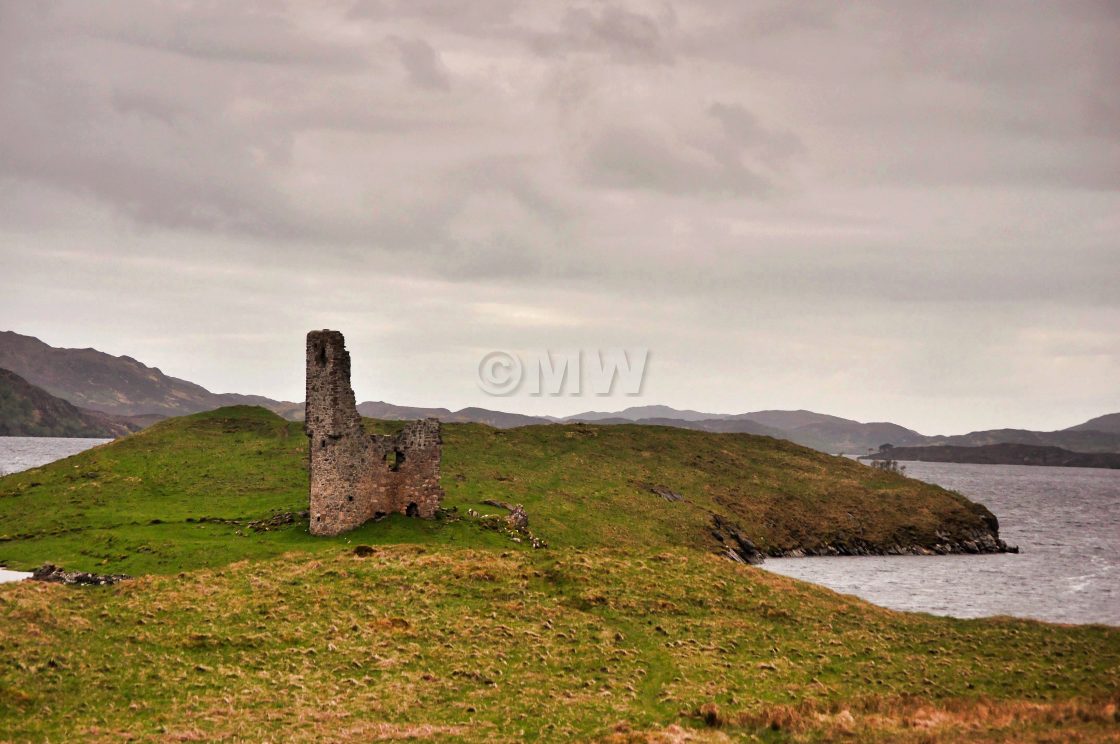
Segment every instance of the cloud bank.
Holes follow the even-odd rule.
[[[487,399],[475,385],[474,364],[489,349],[649,347],[652,359],[643,401],[730,412],[769,407],[807,407],[866,420],[890,419],[934,433],[1007,425],[1054,429],[1120,407],[1120,20],[1110,3],[943,5],[886,2],[843,6],[830,3],[446,3],[370,1],[314,3],[0,2],[0,311],[6,326],[58,345],[91,346],[132,355],[215,389],[300,398],[302,333],[337,326],[351,341],[359,397],[425,405],[484,405],[555,414],[632,404],[634,400]]]

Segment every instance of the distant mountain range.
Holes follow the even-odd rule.
[[[10,370],[32,384],[79,407],[110,414],[178,416],[236,404],[262,405],[283,415],[294,407],[302,408],[302,404],[273,400],[259,396],[212,393],[199,385],[167,375],[128,356],[114,356],[92,349],[66,349],[52,347],[33,337],[6,331],[0,333],[0,368]]]
[[[672,414],[673,409],[658,407],[663,415],[656,418],[631,418],[638,409],[629,409],[613,414],[595,414],[594,422],[602,424],[631,423],[674,426],[714,432],[738,432],[774,436],[829,453],[862,454],[886,444],[897,446],[951,445],[960,446],[976,446],[1000,443],[1010,443],[1060,447],[1079,452],[1120,452],[1120,431],[1087,429],[1085,424],[1053,432],[1007,429],[988,430],[950,436],[929,436],[890,422],[865,423],[804,410],[788,411],[771,410],[701,419],[677,417]],[[1106,426],[1120,418],[1117,413],[1091,420]],[[566,420],[587,420],[582,413]],[[691,416],[694,412],[682,412]]]
[[[1069,428],[1065,431],[1099,431],[1120,434],[1120,413],[1113,413],[1094,418],[1084,423]]]
[[[496,411],[475,407],[464,408],[454,412],[444,408],[432,408],[399,406],[379,401],[369,401],[358,404],[357,409],[362,416],[386,420],[411,420],[432,417],[439,418],[442,422],[461,423],[480,423],[499,428],[510,428],[529,425],[554,423],[548,419],[520,414]],[[301,410],[299,418],[303,418]]]
[[[1046,432],[1012,429],[998,429],[951,436],[929,436],[891,422],[862,422],[805,410],[767,410],[737,414],[709,413],[660,405],[635,406],[616,412],[591,411],[563,418],[539,417],[472,407],[458,409],[400,406],[378,400],[360,403],[357,410],[366,417],[396,420],[436,417],[447,422],[475,422],[503,428],[559,422],[659,425],[718,432],[759,434],[782,438],[829,453],[861,454],[878,449],[880,445],[909,446],[947,445],[977,446],[1001,443],[1059,447],[1078,452],[1120,452],[1120,413],[1109,414],[1063,430]],[[114,356],[92,349],[65,349],[51,347],[38,339],[8,331],[0,333],[0,367],[11,371],[33,386],[87,411],[127,417],[143,416],[147,422],[163,417],[183,415],[235,404],[259,405],[291,420],[303,419],[303,404],[253,395],[214,393],[194,383],[173,377],[127,356]]]
[[[598,422],[606,420],[616,421],[621,420],[635,421],[650,419],[670,419],[684,421],[696,421],[729,418],[732,416],[721,414],[706,413],[690,410],[681,410],[662,405],[648,405],[628,408],[620,412],[602,412],[590,411],[565,418],[570,421]]]

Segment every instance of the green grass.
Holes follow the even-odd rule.
[[[986,510],[946,490],[771,438],[640,426],[540,426],[505,431],[471,423],[444,426],[444,505],[460,517],[430,522],[399,519],[367,526],[338,539],[310,538],[305,521],[266,534],[204,518],[245,522],[307,508],[306,440],[301,426],[255,407],[233,407],[162,422],[144,431],[53,464],[0,479],[0,564],[27,569],[49,561],[73,569],[131,573],[166,573],[274,555],[293,549],[317,552],[344,541],[382,544],[406,542],[472,546],[494,545],[500,538],[465,517],[468,509],[495,512],[481,502],[489,498],[525,504],[534,531],[555,547],[689,547],[712,551],[718,546],[710,533],[713,513],[734,522],[763,549],[819,545],[858,538],[874,544],[932,544],[938,530],[953,532],[978,527]],[[667,502],[648,491],[642,484],[659,484],[684,494],[683,502]],[[371,429],[387,430],[400,424],[369,422]]]
[[[141,576],[113,587],[72,587],[28,582],[0,585],[0,741],[591,741],[1119,741],[1120,630],[1099,626],[1067,627],[1003,618],[968,621],[894,612],[718,557],[709,530],[713,512],[736,522],[763,547],[806,545],[858,537],[870,541],[921,541],[939,530],[970,529],[985,513],[957,494],[773,439],[635,426],[559,426],[500,431],[477,425],[446,425],[443,476],[448,514],[430,521],[393,517],[336,538],[311,538],[305,521],[257,534],[246,522],[306,508],[305,439],[300,428],[261,409],[238,407],[177,419],[49,466],[0,479],[0,561],[23,568],[49,561],[74,568]],[[467,515],[487,498],[523,503],[548,549],[532,551]],[[686,500],[668,503],[644,488],[648,482],[677,490]],[[355,555],[356,544],[375,545],[372,556]],[[368,421],[370,429],[389,430],[400,424]]]

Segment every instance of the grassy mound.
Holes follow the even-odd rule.
[[[988,511],[949,491],[779,440],[743,434],[721,434],[648,426],[542,426],[503,431],[476,424],[446,424],[443,472],[445,503],[458,517],[428,522],[395,517],[334,539],[310,538],[305,519],[259,533],[248,524],[281,513],[299,513],[307,506],[306,439],[300,426],[258,407],[232,407],[162,422],[140,433],[44,467],[0,479],[0,564],[27,569],[49,561],[72,569],[135,574],[177,571],[275,555],[294,549],[317,552],[342,542],[447,544],[464,547],[509,546],[505,539],[466,516],[469,509],[494,513],[484,500],[524,503],[529,513],[532,530],[555,547],[695,548],[713,552],[719,546],[712,534],[714,514],[735,525],[764,551],[859,541],[874,545],[927,545],[939,541],[938,532],[956,534],[982,528]],[[668,502],[649,490],[656,485],[682,494],[682,501]],[[371,428],[387,429],[401,424],[368,422]]]
[[[1007,619],[967,621],[898,613],[717,557],[712,515],[737,523],[764,549],[861,539],[886,543],[936,538],[936,532],[973,529],[991,515],[956,494],[777,440],[641,426],[560,426],[501,431],[478,425],[445,426],[444,481],[450,515],[430,521],[393,517],[336,538],[310,538],[305,520],[279,520],[258,532],[251,523],[306,508],[305,438],[300,427],[260,408],[231,408],[174,420],[52,465],[0,479],[0,560],[19,567],[52,561],[74,569],[149,575],[111,587],[75,587],[27,582],[0,587],[0,739],[64,741],[324,741],[417,740],[812,741],[1116,740],[1120,680],[1120,630],[1102,627],[1064,627]],[[531,550],[469,515],[488,499],[523,503],[548,550]],[[650,486],[679,492],[679,501],[664,500]]]
[[[1097,626],[1070,628],[1006,619],[964,621],[897,613],[693,550],[490,551],[414,545],[382,547],[363,558],[335,544],[312,560],[305,553],[92,589],[28,583],[0,587],[0,729],[12,740],[103,741],[367,741],[385,739],[482,741],[567,740],[681,741],[693,733],[707,740],[747,739],[949,742],[1115,740],[1117,691],[1120,686],[1120,632]]]

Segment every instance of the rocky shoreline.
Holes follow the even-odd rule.
[[[1018,547],[1009,545],[990,529],[979,528],[958,536],[937,532],[936,539],[927,544],[904,544],[896,543],[887,546],[877,545],[860,539],[840,540],[810,547],[775,548],[761,549],[743,535],[738,527],[717,515],[713,515],[711,535],[719,544],[719,552],[732,561],[755,565],[762,564],[767,557],[778,558],[820,557],[831,556],[883,556],[1020,553]]]
[[[978,530],[965,536],[953,537],[938,533],[939,541],[928,545],[906,545],[894,544],[885,547],[871,544],[860,540],[831,543],[812,548],[772,549],[765,554],[769,557],[786,558],[835,556],[879,556],[977,554],[1019,553],[1019,547],[1009,545],[1003,540],[989,532]]]

